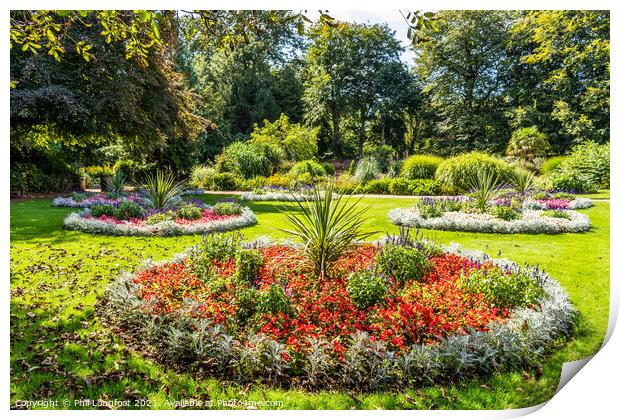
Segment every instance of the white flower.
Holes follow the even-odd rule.
[[[489,214],[482,214],[459,212],[446,212],[440,217],[424,219],[415,208],[405,209],[396,208],[389,212],[388,218],[393,224],[421,228],[441,230],[498,233],[559,233],[587,231],[590,227],[590,221],[587,216],[572,210],[564,210],[571,219],[549,217],[544,215],[542,211],[524,210],[521,219],[508,221],[499,219]]]
[[[172,236],[188,234],[197,234],[206,233],[214,231],[225,231],[237,229],[255,224],[256,222],[256,216],[252,210],[244,206],[241,214],[222,220],[216,220],[205,223],[181,224],[171,221],[163,221],[157,224],[140,226],[129,222],[117,223],[91,218],[89,209],[79,212],[75,212],[68,215],[64,220],[64,224],[65,228],[84,232],[95,233],[118,236]]]

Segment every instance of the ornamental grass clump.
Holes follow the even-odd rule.
[[[534,174],[526,169],[522,168],[517,168],[512,175],[510,183],[517,193],[521,194],[525,194],[531,191],[534,187]]]
[[[469,181],[469,185],[471,191],[469,195],[472,199],[472,204],[473,208],[482,213],[485,213],[489,209],[491,201],[497,197],[499,192],[503,187],[495,173],[486,169],[482,169],[477,172],[475,177]]]
[[[149,206],[155,209],[167,209],[178,203],[179,200],[185,188],[183,183],[176,182],[174,175],[170,172],[166,172],[159,170],[154,174],[147,175],[141,186],[145,198]]]
[[[367,211],[368,207],[356,207],[362,196],[351,202],[352,195],[334,195],[335,188],[334,181],[329,181],[324,191],[320,190],[318,186],[313,186],[310,198],[305,201],[301,198],[294,202],[299,211],[299,215],[286,209],[282,210],[291,228],[281,230],[297,238],[301,243],[305,257],[312,266],[315,274],[322,278],[326,276],[333,263],[356,241],[360,241],[376,233],[362,230],[362,225],[368,219],[362,216]]]

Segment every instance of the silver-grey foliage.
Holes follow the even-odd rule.
[[[106,290],[102,315],[116,325],[139,336],[140,342],[146,342],[161,360],[188,369],[199,367],[208,369],[213,375],[244,382],[260,380],[281,385],[296,383],[310,388],[339,387],[370,390],[390,386],[409,386],[453,381],[469,377],[489,374],[505,369],[513,369],[539,361],[551,342],[570,333],[576,314],[565,291],[558,283],[536,267],[521,269],[540,280],[545,292],[544,297],[536,307],[516,308],[508,320],[490,324],[487,331],[472,331],[447,337],[436,343],[410,346],[407,352],[398,354],[388,350],[383,343],[371,340],[366,332],[358,332],[351,335],[348,348],[342,361],[327,350],[331,344],[322,340],[308,339],[308,352],[284,358],[285,345],[259,333],[250,336],[247,342],[241,342],[228,334],[222,326],[190,315],[195,308],[196,302],[187,302],[185,307],[174,313],[163,315],[149,315],[141,309],[144,303],[140,298],[140,286],[133,282],[130,274],[122,275],[111,283]],[[492,259],[478,251],[466,251],[457,245],[452,245],[444,251],[464,256],[474,261],[490,261],[497,265],[516,269],[518,265],[504,259]]]

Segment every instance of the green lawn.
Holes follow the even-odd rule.
[[[284,409],[347,409],[351,408],[422,409],[495,409],[531,406],[550,399],[557,385],[563,362],[586,357],[599,349],[606,331],[609,301],[609,201],[596,201],[594,207],[583,212],[591,217],[593,228],[588,233],[555,235],[506,235],[459,233],[428,231],[427,236],[444,243],[457,242],[468,248],[485,249],[493,256],[501,249],[502,255],[519,263],[538,263],[565,286],[581,315],[574,337],[565,345],[555,350],[542,366],[523,371],[499,374],[487,379],[463,382],[453,386],[412,389],[405,392],[388,392],[360,394],[330,392],[310,393],[299,390],[280,390],[259,385],[243,387],[187,374],[179,374],[126,349],[115,334],[101,325],[94,314],[94,306],[109,280],[124,270],[134,270],[144,258],[167,259],[199,240],[199,236],[159,238],[108,237],[62,230],[62,219],[73,210],[52,208],[49,199],[14,202],[11,208],[11,400],[78,399],[122,400],[136,398],[150,399],[159,408],[167,408],[164,401],[195,397],[199,399],[280,400]],[[278,209],[286,204],[263,202],[250,205],[258,216],[259,224],[242,230],[247,239],[262,236],[283,237],[277,228],[284,226],[284,220]],[[386,215],[391,208],[412,205],[415,199],[364,199],[361,204],[369,204],[370,227],[375,230],[395,232],[397,228],[388,222]],[[205,201],[214,201],[222,196],[204,196]],[[609,195],[600,194],[592,197],[603,198]]]

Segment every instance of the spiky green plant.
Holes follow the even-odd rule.
[[[520,168],[516,168],[511,178],[511,184],[515,190],[519,193],[526,193],[532,190],[534,183],[534,174],[526,169]]]
[[[111,193],[117,195],[121,195],[127,180],[125,176],[122,171],[116,171],[114,175],[107,180],[107,190]]]
[[[153,209],[166,209],[170,207],[178,201],[185,188],[183,182],[176,182],[174,174],[169,171],[165,171],[157,170],[155,174],[151,174],[147,175],[141,185],[141,187],[144,191],[144,197]]]
[[[289,211],[283,213],[292,228],[281,230],[297,238],[302,243],[304,255],[312,266],[315,273],[320,279],[326,276],[333,264],[355,241],[365,239],[377,232],[362,231],[362,224],[367,220],[363,215],[369,207],[356,207],[362,197],[352,200],[350,195],[343,195],[335,196],[335,185],[332,179],[322,192],[318,186],[314,186],[310,197],[306,201],[298,198],[295,202],[300,214],[298,215]]]
[[[481,212],[486,212],[489,208],[492,200],[496,198],[500,189],[503,188],[503,184],[500,183],[497,177],[493,172],[484,168],[479,170],[473,179],[469,180],[470,196],[473,200],[474,208]]]

